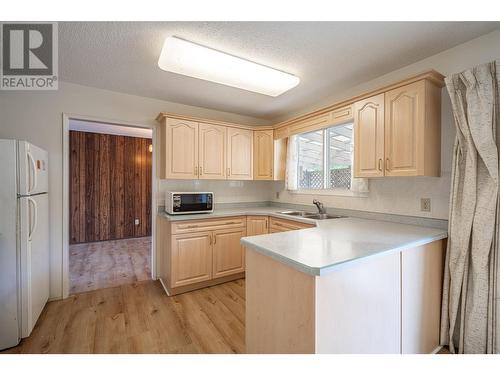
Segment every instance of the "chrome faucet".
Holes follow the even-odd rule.
[[[319,214],[326,214],[326,210],[323,204],[319,201],[315,199],[314,198],[313,203],[318,208]]]

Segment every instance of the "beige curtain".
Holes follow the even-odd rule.
[[[449,222],[449,235],[445,266],[441,328],[441,344],[450,346],[450,352],[467,353],[500,353],[500,310],[499,197],[499,161],[500,129],[499,111],[500,93],[499,89],[500,61],[495,61],[446,78],[446,85],[451,99],[457,134],[454,147]]]

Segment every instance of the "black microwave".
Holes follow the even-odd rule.
[[[169,214],[182,214],[205,213],[209,213],[213,212],[214,203],[213,202],[213,192],[166,192],[165,210]]]

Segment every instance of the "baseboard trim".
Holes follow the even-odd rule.
[[[160,282],[164,290],[168,296],[171,296],[168,290],[168,289],[162,279],[163,278],[158,278],[158,279]]]
[[[430,354],[437,354],[443,347],[442,345],[438,345]]]
[[[159,279],[164,289],[168,296],[172,296],[212,286],[235,280],[241,279],[245,277],[245,272],[241,272],[236,274],[205,281],[184,286],[172,288],[169,288],[165,282],[160,278]]]

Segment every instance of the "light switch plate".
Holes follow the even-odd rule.
[[[140,223],[139,219],[135,219],[134,222],[135,225],[139,225]]]
[[[431,199],[429,198],[421,198],[421,211],[426,212],[430,212],[431,210]]]

